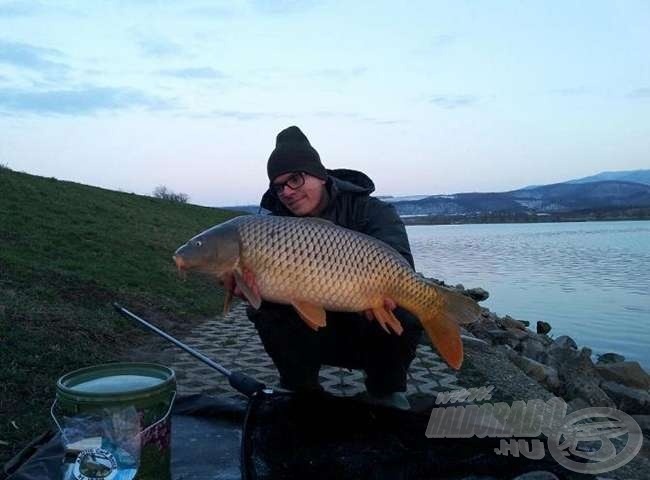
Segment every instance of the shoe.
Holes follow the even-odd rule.
[[[393,392],[388,394],[378,395],[372,394],[368,392],[364,392],[356,396],[359,400],[364,401],[370,404],[384,406],[401,410],[410,410],[411,406],[406,396],[403,392]]]

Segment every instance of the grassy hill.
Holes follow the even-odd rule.
[[[210,226],[235,216],[235,212],[183,204],[14,172],[0,166],[0,465],[18,451],[36,435],[50,426],[49,407],[54,398],[56,381],[63,374],[84,366],[126,358],[128,351],[151,338],[117,315],[110,303],[117,301],[142,314],[171,325],[194,321],[221,312],[222,294],[213,283],[191,278],[184,282],[177,275],[171,257],[174,250],[192,236]]]

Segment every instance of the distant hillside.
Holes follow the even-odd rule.
[[[236,206],[231,206],[219,207],[223,209],[234,212],[243,212],[251,214],[264,214],[268,212],[267,210],[263,209],[258,205],[240,205]]]
[[[550,185],[534,185],[507,192],[475,193],[462,193],[443,195],[377,196],[382,200],[393,203],[401,216],[473,216],[499,214],[521,215],[577,212],[586,213],[587,211],[646,208],[650,208],[648,189],[650,185],[650,170],[604,172],[591,176]],[[252,213],[266,213],[265,209],[260,212],[259,205],[245,205],[241,206],[223,207],[228,210]]]
[[[584,183],[602,181],[621,181],[641,183],[643,184],[650,185],[650,169],[644,170],[620,171],[603,172],[595,175],[569,181],[564,183]]]
[[[19,173],[0,166],[0,328],[0,465],[36,435],[50,427],[49,407],[54,397],[56,381],[62,374],[81,367],[111,360],[123,360],[128,352],[151,338],[117,315],[110,306],[116,300],[172,329],[176,323],[188,322],[219,313],[222,307],[222,296],[213,282],[191,278],[183,282],[177,275],[171,257],[177,247],[201,230],[232,217],[232,212],[178,203]]]
[[[380,197],[382,196],[376,197],[389,202],[394,203],[398,202],[407,201],[411,201],[420,200],[424,198],[426,198],[430,195],[411,195],[407,196],[390,196]]]
[[[477,215],[497,213],[529,213],[533,214],[546,213],[556,213],[602,209],[650,207],[650,186],[638,183],[617,181],[603,181],[586,183],[564,183],[527,188],[501,193],[466,193],[432,196],[421,200],[394,203],[400,215]]]

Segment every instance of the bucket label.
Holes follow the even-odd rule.
[[[117,476],[118,470],[118,465],[115,456],[110,452],[104,449],[99,448],[82,450],[77,457],[73,469],[72,478],[75,480],[113,480]]]

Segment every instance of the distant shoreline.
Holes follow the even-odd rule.
[[[605,221],[635,221],[650,220],[650,208],[640,208],[638,209],[612,210],[602,211],[576,212],[548,214],[497,214],[463,215],[452,216],[444,215],[405,216],[401,217],[405,225],[434,225],[469,224],[551,223]]]

